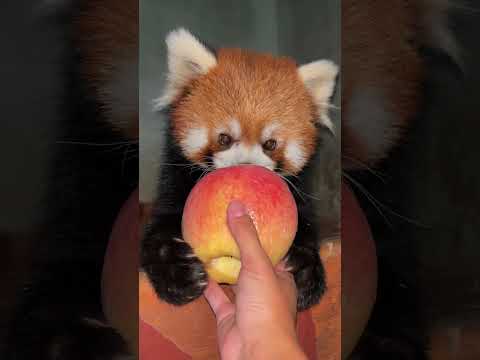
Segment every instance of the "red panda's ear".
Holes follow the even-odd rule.
[[[215,54],[211,51],[187,30],[180,28],[169,33],[166,38],[168,63],[168,68],[167,83],[162,96],[154,101],[155,109],[161,110],[171,104],[180,93],[185,86],[193,79],[207,72],[218,63]]]
[[[339,67],[332,62],[327,60],[320,60],[300,66],[298,70],[299,75],[317,105],[319,112],[319,123],[327,127],[330,131],[334,132],[334,127],[331,121],[328,113],[331,106],[330,101],[334,91]]]
[[[457,0],[420,0],[421,24],[422,29],[420,33],[420,41],[422,45],[428,48],[433,48],[441,51],[447,55],[453,62],[457,66],[462,70],[464,66],[461,51],[458,42],[449,26],[449,18],[452,10],[460,8]]]

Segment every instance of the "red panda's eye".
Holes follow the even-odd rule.
[[[277,141],[273,139],[268,139],[263,145],[263,149],[267,151],[272,151],[276,149],[277,145]]]
[[[232,137],[231,136],[227,134],[221,133],[220,135],[219,133],[218,141],[219,145],[220,145],[223,147],[227,147],[231,145],[233,141]]]

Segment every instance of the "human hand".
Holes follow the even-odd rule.
[[[296,315],[297,291],[293,277],[285,268],[285,264],[281,263],[274,268],[260,244],[255,227],[244,206],[239,201],[233,201],[228,208],[228,224],[231,232],[239,247],[242,265],[237,284],[233,288],[236,295],[235,304],[231,302],[218,284],[210,280],[204,294],[216,317],[219,348],[222,359],[226,360],[261,359],[265,360],[274,359],[306,359],[298,343],[296,333]]]

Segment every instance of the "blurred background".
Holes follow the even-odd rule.
[[[480,79],[478,37],[480,33],[480,6],[476,1],[458,1],[453,3],[448,22],[458,43],[461,62],[456,64],[441,52],[425,48],[423,54],[429,75],[422,89],[427,99],[416,115],[402,145],[398,146],[384,162],[372,173],[354,174],[367,191],[356,191],[370,222],[377,245],[379,268],[379,289],[377,303],[368,329],[375,334],[360,345],[364,357],[354,359],[388,358],[388,351],[396,351],[397,359],[425,359],[425,355],[412,349],[426,349],[427,357],[433,360],[471,360],[480,358],[480,173],[479,168],[480,156],[478,136],[480,129],[478,105],[480,101],[478,86]]]
[[[19,0],[2,3],[0,20],[5,29],[0,35],[2,46],[0,104],[2,111],[0,153],[2,172],[0,179],[0,281],[2,295],[0,299],[0,359],[51,359],[53,346],[58,353],[62,346],[84,341],[90,345],[76,353],[80,358],[95,345],[78,333],[78,323],[83,316],[102,318],[102,306],[100,302],[100,278],[106,247],[113,223],[120,207],[137,185],[138,177],[138,160],[134,154],[135,143],[131,148],[133,156],[125,156],[127,140],[107,123],[101,107],[79,68],[84,58],[80,54],[84,50],[78,43],[81,36],[92,38],[90,34],[79,34],[78,27],[79,7],[96,2],[92,0],[67,1]]]
[[[39,19],[42,12],[39,2],[35,4],[28,0],[20,0],[3,4],[0,19],[4,27],[12,31],[1,31],[0,40],[2,44],[1,89],[0,105],[2,109],[0,161],[2,165],[2,174],[0,178],[0,240],[2,247],[0,254],[0,282],[2,286],[2,296],[0,300],[0,358],[3,352],[8,324],[15,306],[17,296],[29,271],[32,238],[38,234],[40,225],[45,219],[49,172],[53,163],[52,144],[60,129],[60,123],[63,79],[59,74],[59,66],[64,62],[67,48],[63,37],[59,35],[63,28],[57,23]],[[51,48],[50,52],[44,52],[45,48]]]

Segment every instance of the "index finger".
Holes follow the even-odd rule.
[[[221,323],[227,318],[234,314],[234,306],[230,300],[219,285],[215,281],[209,280],[208,285],[204,292],[204,295],[211,308],[215,315],[217,320],[217,324]]]

